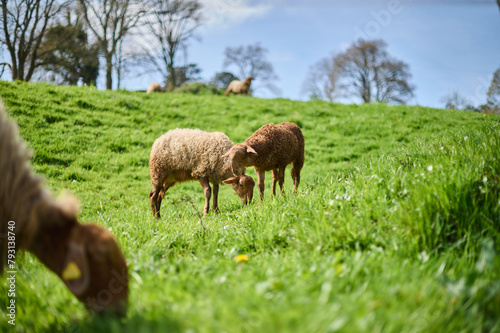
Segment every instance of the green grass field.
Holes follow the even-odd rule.
[[[457,332],[500,332],[500,117],[461,111],[441,110],[415,106],[357,105],[291,101],[283,99],[265,100],[243,96],[199,96],[183,94],[151,94],[122,91],[99,91],[89,87],[64,87],[41,84],[0,82],[0,96],[34,154],[33,169],[46,178],[46,184],[57,197],[66,188],[81,201],[80,221],[93,221],[112,231],[121,246],[130,268],[130,305],[126,319],[92,318],[55,275],[29,254],[18,260],[21,266],[17,276],[17,323],[14,328],[6,322],[7,283],[0,285],[0,331],[39,332]],[[219,197],[221,214],[200,218],[205,198],[198,182],[184,183],[171,188],[162,204],[162,219],[156,222],[149,208],[149,152],[155,139],[171,128],[193,128],[225,132],[234,143],[242,142],[263,124],[293,121],[301,127],[306,141],[306,157],[298,193],[293,194],[289,166],[285,176],[285,195],[271,196],[271,174],[267,174],[265,200],[259,203],[257,187],[252,205],[244,207],[230,186],[223,186]],[[239,254],[249,255],[249,262],[237,263],[233,259]],[[246,172],[256,179],[252,168]]]

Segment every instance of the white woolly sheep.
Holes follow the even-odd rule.
[[[161,84],[157,82],[152,82],[154,83],[151,83],[146,92],[147,94],[155,92],[165,92],[166,90],[165,88],[161,86]]]
[[[160,219],[160,210],[161,202],[167,190],[177,183],[193,180],[198,180],[203,188],[205,196],[205,204],[202,216],[208,215],[211,193],[210,181],[213,185],[213,203],[212,210],[218,214],[218,199],[219,183],[231,184],[234,189],[244,204],[250,203],[253,196],[253,190],[255,183],[251,177],[242,174],[237,177],[233,177],[229,160],[221,157],[234,145],[225,134],[220,132],[207,132],[196,129],[174,129],[164,134],[155,141],[152,147],[149,163],[152,189],[149,195],[153,215]]]
[[[250,93],[250,89],[251,82],[253,78],[251,77],[247,77],[245,81],[243,81],[233,80],[228,86],[225,93],[225,97],[231,93],[238,94],[242,94],[249,95]]]
[[[246,167],[253,166],[257,174],[261,200],[263,200],[265,172],[272,170],[273,178],[273,195],[276,195],[276,182],[279,182],[280,189],[283,193],[284,173],[287,165],[292,163],[291,175],[293,180],[294,185],[293,192],[295,192],[300,182],[300,172],[304,163],[304,148],[305,142],[302,132],[298,126],[293,123],[286,122],[278,124],[266,124],[256,131],[250,138],[246,139],[244,143],[235,145],[223,156],[229,158],[233,172],[236,176],[244,173]]]
[[[61,278],[72,293],[92,312],[102,312],[125,315],[128,298],[128,276],[126,263],[122,253],[111,233],[97,225],[89,224],[80,224],[77,220],[78,203],[75,198],[69,197],[57,202],[42,185],[42,179],[34,175],[28,161],[31,155],[20,138],[16,124],[8,120],[4,107],[0,103],[0,273],[4,273],[5,266],[12,263],[6,259],[13,259],[17,250],[26,250],[33,253],[41,262]]]

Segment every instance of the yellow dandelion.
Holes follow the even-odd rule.
[[[247,262],[249,261],[249,256],[245,254],[239,254],[241,255],[237,255],[234,259],[234,260],[236,263]]]

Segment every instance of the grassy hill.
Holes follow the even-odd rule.
[[[91,318],[58,278],[29,254],[24,257],[18,274],[17,323],[15,331],[125,332],[413,332],[500,331],[500,118],[477,113],[406,106],[332,104],[323,101],[301,102],[282,99],[266,100],[248,97],[197,96],[184,94],[151,94],[122,91],[98,91],[90,87],[61,87],[52,85],[0,82],[0,96],[29,146],[34,150],[33,166],[56,195],[66,188],[81,200],[81,221],[94,221],[110,230],[120,243],[129,264],[131,290],[128,316],[123,319]],[[263,124],[292,121],[301,127],[306,140],[306,158],[298,193],[291,195],[290,166],[285,175],[285,195],[270,197],[271,174],[267,174],[265,201],[259,202],[256,188],[253,204],[244,208],[230,186],[223,186],[219,197],[221,214],[200,219],[204,198],[198,182],[180,184],[169,190],[162,204],[162,220],[154,220],[149,207],[149,152],[154,140],[169,129],[186,127],[225,132],[235,143],[243,141]],[[7,284],[0,285],[0,299],[4,305],[7,298]],[[235,263],[234,256],[246,253],[250,259],[247,263]],[[2,306],[0,330],[10,329]],[[256,179],[252,169],[246,171]]]

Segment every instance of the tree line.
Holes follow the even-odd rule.
[[[0,64],[0,76],[9,68],[13,80],[31,81],[36,73],[48,80],[60,84],[95,84],[101,67],[105,69],[105,81],[106,89],[120,88],[122,78],[132,68],[143,68],[143,73],[156,72],[161,74],[167,91],[172,91],[183,84],[201,80],[199,65],[186,62],[188,41],[197,38],[196,31],[204,21],[202,3],[198,0],[19,0],[15,1],[1,0],[0,27],[0,45],[11,60]],[[390,55],[385,40],[360,40],[352,43],[345,51],[322,59],[311,66],[303,85],[303,90],[312,99],[334,100],[345,97],[353,97],[364,103],[380,102],[394,104],[405,104],[414,97],[415,87],[411,82],[411,72],[408,64]],[[252,77],[256,83],[252,86],[252,90],[264,88],[278,95],[280,90],[273,82],[278,78],[271,63],[266,58],[268,50],[258,44],[225,48],[223,68],[233,68],[237,74],[227,71],[216,73],[209,83],[219,89],[224,89],[231,80]],[[488,92],[487,103],[481,110],[500,111],[500,68],[495,74]],[[457,94],[446,99],[446,107],[460,108],[459,103],[464,104],[463,108],[470,108]],[[180,50],[185,54],[185,60],[183,66],[177,66],[177,59]]]
[[[119,81],[128,68],[146,59],[175,86],[182,69],[175,66],[175,56],[181,46],[185,45],[201,22],[201,3],[197,0],[81,0],[71,1],[49,0],[21,0],[15,1],[1,0],[0,42],[10,56],[10,61],[2,63],[2,72],[9,68],[13,80],[30,81],[37,71],[48,73],[52,80],[67,84],[75,84],[79,81],[88,84],[96,81],[100,65],[100,59],[104,60],[106,89],[113,89],[113,72]],[[188,73],[194,66],[190,66],[183,71]],[[142,46],[137,49],[136,44]]]
[[[8,69],[11,73],[12,80],[31,81],[36,73],[46,80],[60,84],[95,84],[101,67],[105,68],[105,81],[106,89],[120,88],[122,78],[130,68],[143,68],[143,74],[154,72],[161,73],[167,92],[185,83],[200,80],[200,69],[197,64],[185,63],[181,66],[176,66],[176,60],[180,50],[187,54],[187,45],[190,40],[197,37],[196,30],[203,22],[203,9],[200,0],[81,0],[71,1],[49,0],[21,0],[15,1],[1,0],[0,33],[0,45],[6,52],[11,61],[0,63],[0,76]],[[250,76],[260,82],[263,87],[275,92],[280,91],[272,82],[277,78],[271,63],[265,59],[267,50],[258,43],[253,45],[226,48],[224,66],[236,68],[241,79]],[[221,88],[238,77],[230,72],[222,72],[216,74],[212,80],[212,84]]]
[[[324,99],[332,101],[339,97],[356,97],[365,103],[377,102],[403,104],[414,96],[415,86],[410,83],[411,75],[408,64],[389,55],[386,49],[388,45],[382,40],[367,40],[359,39],[343,52],[331,57],[324,58],[310,68],[308,76],[304,84],[304,90],[310,94],[311,99]]]

